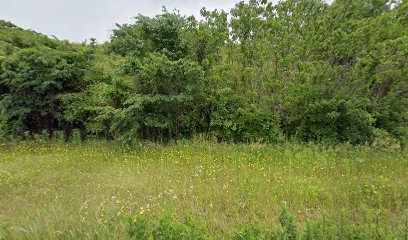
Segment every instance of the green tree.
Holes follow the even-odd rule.
[[[60,129],[71,130],[73,126],[64,120],[61,110],[61,98],[66,94],[81,91],[84,85],[83,77],[85,73],[88,56],[83,51],[75,49],[65,45],[61,45],[59,49],[54,49],[46,47],[28,48],[19,50],[1,61],[0,80],[0,84],[3,89],[1,97],[0,106],[4,124],[3,131],[9,136],[22,136],[25,131],[36,133],[46,130],[51,134],[54,131]]]

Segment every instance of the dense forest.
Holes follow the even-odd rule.
[[[273,143],[288,140],[311,141],[333,143],[348,142],[352,144],[371,143],[378,139],[406,143],[408,134],[407,118],[408,88],[408,1],[368,0],[336,0],[330,5],[318,0],[289,0],[274,4],[264,0],[252,0],[236,4],[230,12],[202,9],[200,19],[176,11],[170,12],[163,8],[163,12],[155,17],[137,16],[132,24],[117,24],[108,42],[98,45],[94,39],[81,44],[58,40],[29,30],[22,29],[7,21],[0,21],[0,139],[26,139],[38,134],[51,136],[62,135],[67,139],[76,131],[83,139],[94,138],[131,142],[138,140],[166,141],[193,137],[198,135],[227,142],[258,142]]]

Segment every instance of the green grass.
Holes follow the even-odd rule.
[[[352,147],[347,145],[331,148],[311,144],[255,145],[228,145],[203,142],[187,142],[166,146],[147,144],[129,149],[113,143],[101,142],[91,142],[82,144],[40,144],[36,143],[2,144],[0,148],[0,238],[9,239],[126,239],[129,235],[129,219],[138,219],[138,216],[153,222],[165,215],[180,223],[188,216],[192,216],[212,238],[230,239],[240,232],[252,231],[250,225],[280,234],[284,231],[280,224],[279,219],[283,208],[287,208],[293,217],[299,237],[306,238],[309,226],[318,225],[324,240],[337,237],[369,239],[407,239],[408,181],[408,155],[406,150],[394,151],[375,150],[368,147]]]

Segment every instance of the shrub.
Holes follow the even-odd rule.
[[[81,131],[76,129],[72,131],[71,142],[76,143],[81,143],[82,141]]]
[[[265,142],[274,143],[282,140],[282,134],[279,123],[279,118],[273,115],[271,112],[253,107],[246,106],[242,97],[238,96],[231,89],[227,88],[216,91],[209,99],[209,101],[212,106],[212,113],[210,126],[214,130],[215,134],[219,140],[234,142]]]
[[[281,225],[282,229],[282,238],[286,240],[293,240],[297,239],[297,231],[296,226],[295,226],[293,217],[286,208],[283,208],[282,212],[279,218],[279,221]]]
[[[235,233],[233,237],[233,240],[268,240],[277,239],[273,234],[272,232],[268,230],[255,225],[247,225],[240,230]]]
[[[65,135],[63,131],[55,131],[53,134],[53,138],[55,141],[60,143],[65,142]]]
[[[373,142],[371,143],[371,147],[376,148],[374,149],[393,150],[397,150],[401,148],[401,144],[399,140],[394,137],[389,133],[384,130],[378,129],[376,129],[375,134],[375,138]]]
[[[317,240],[324,239],[323,226],[320,222],[308,221],[307,220],[304,230],[303,235],[303,239],[306,240]]]
[[[130,238],[135,239],[150,239],[177,240],[181,239],[186,240],[206,240],[210,238],[204,227],[196,223],[191,216],[186,217],[184,223],[179,223],[173,219],[168,216],[163,216],[156,222],[152,222],[148,220],[142,216],[138,216],[135,218],[129,218],[128,223],[126,228],[127,234]]]
[[[156,223],[154,227],[152,232],[155,239],[172,240],[172,239],[177,240],[181,239],[186,240],[201,240],[210,239],[208,235],[202,227],[196,225],[192,219],[193,218],[188,218],[184,224],[179,224],[173,221],[170,217],[164,216]]]
[[[329,142],[333,143],[344,142],[348,142],[355,144],[364,143],[373,140],[375,128],[373,127],[374,120],[373,116],[365,109],[365,102],[362,100],[356,101],[333,98],[329,100],[318,100],[308,105],[300,121],[295,124],[299,126],[297,129],[297,134],[304,140],[308,141],[312,140]]]
[[[142,216],[138,216],[134,219],[130,218],[128,219],[127,230],[126,228],[128,236],[132,239],[136,239],[141,240],[149,239],[150,233],[150,229],[149,222]]]
[[[46,143],[50,141],[51,140],[50,137],[49,132],[48,134],[47,130],[42,130],[44,131],[40,131],[42,132],[38,134],[34,134],[34,139],[39,142],[42,143]],[[29,135],[27,131],[27,135],[25,135],[25,137],[29,138],[30,134]],[[26,139],[28,140],[30,139]]]

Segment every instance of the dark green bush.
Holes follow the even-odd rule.
[[[373,116],[366,110],[365,101],[357,101],[338,99],[332,99],[328,100],[319,100],[308,105],[301,119],[298,123],[297,134],[304,140],[326,141],[334,143],[343,142],[348,142],[355,144],[368,142],[373,140],[375,129]]]
[[[226,88],[217,91],[208,99],[212,106],[211,121],[210,125],[218,139],[225,141],[236,142],[262,142],[275,143],[282,140],[282,133],[279,124],[279,119],[270,112],[262,109],[251,108],[245,105],[244,99],[236,94],[230,89]]]

